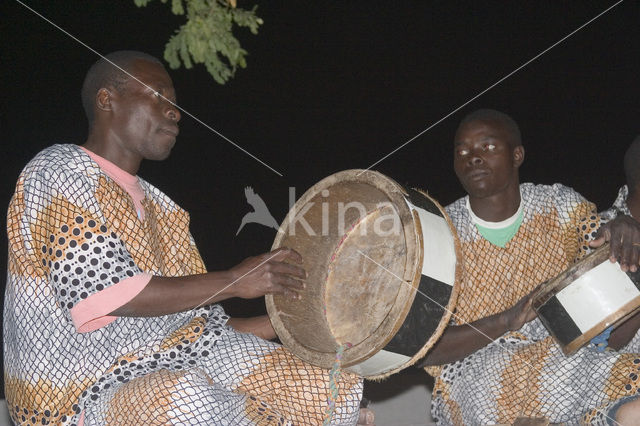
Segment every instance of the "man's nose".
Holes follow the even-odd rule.
[[[181,117],[181,113],[180,112],[175,105],[171,104],[169,104],[165,112],[165,115],[171,120],[176,122],[176,123],[180,121]]]
[[[482,164],[484,160],[483,159],[483,158],[474,151],[472,151],[469,157],[468,161],[470,165],[475,165]]]

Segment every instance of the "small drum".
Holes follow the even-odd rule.
[[[459,244],[453,226],[441,206],[425,193],[404,188],[391,179],[377,172],[364,170],[348,170],[331,175],[310,188],[295,204],[280,227],[272,248],[287,247],[295,249],[302,255],[308,278],[300,300],[294,300],[278,295],[267,295],[266,305],[274,329],[285,346],[301,359],[318,366],[331,368],[336,360],[338,348],[342,349],[341,365],[346,370],[370,379],[383,378],[413,364],[425,355],[437,340],[448,323],[457,297],[461,272]]]
[[[544,283],[534,297],[533,306],[542,322],[561,347],[566,355],[572,354],[610,326],[620,324],[640,308],[640,272],[626,273],[621,270],[619,264],[609,262],[609,243],[595,250],[595,251],[555,278]]]

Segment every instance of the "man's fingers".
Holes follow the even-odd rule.
[[[618,260],[621,265],[622,269],[626,272],[634,262],[634,258],[633,247],[631,243],[625,240],[621,245],[620,255]]]
[[[306,286],[304,282],[300,280],[294,278],[288,275],[281,275],[278,280],[277,284],[290,289],[299,290],[303,290]]]
[[[636,272],[640,263],[640,236],[636,236],[633,240],[629,242],[630,246],[630,250],[632,254],[629,263],[629,268],[632,272]]]
[[[267,294],[281,294],[294,299],[300,298],[299,294],[305,287],[304,281],[307,277],[306,271],[300,266],[287,262],[290,260],[297,263],[302,263],[302,257],[294,250],[286,248],[280,248],[271,252],[247,259],[237,269],[237,275],[241,275],[238,280],[242,290],[240,294],[247,298],[258,297]]]
[[[294,265],[282,262],[273,262],[269,265],[269,269],[273,274],[289,275],[295,277],[299,279],[306,279],[307,275],[306,271],[301,267]]]
[[[622,215],[616,218],[602,227],[601,230],[611,245],[610,254],[611,261],[618,261],[623,271],[636,271],[640,260],[640,224],[635,220],[629,216]]]
[[[273,271],[270,271],[268,279],[271,287],[268,291],[268,293],[273,293],[286,294],[287,291],[295,291],[295,292],[303,290],[307,285],[300,279],[298,279],[291,275],[286,273],[282,273]]]
[[[589,243],[589,246],[593,248],[597,248],[603,245],[606,241],[605,237],[603,236],[601,236],[593,240]]]
[[[264,254],[269,257],[273,260],[280,261],[289,260],[301,264],[303,263],[303,258],[298,252],[293,249],[287,248],[285,247],[281,247],[269,253]]]
[[[639,248],[637,244],[631,241],[625,241],[623,244],[621,260],[620,259],[621,267],[624,271],[630,270],[632,272],[636,272],[640,254]]]
[[[622,248],[623,243],[623,239],[622,235],[616,234],[612,234],[614,235],[610,235],[609,241],[610,245],[610,260],[613,262],[621,260]]]
[[[640,243],[633,242],[632,245],[633,253],[633,257],[629,265],[629,268],[631,272],[635,272],[638,270],[638,266],[640,263]]]
[[[279,293],[284,295],[284,296],[294,300],[296,299],[300,299],[301,297],[301,295],[297,292],[288,288],[284,287],[281,288],[284,289],[280,292],[277,293]]]

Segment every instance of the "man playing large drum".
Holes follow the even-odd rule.
[[[470,424],[511,423],[520,417],[538,417],[554,422],[606,424],[615,420],[624,423],[640,415],[632,400],[640,386],[640,336],[634,336],[638,327],[622,327],[611,334],[621,350],[600,352],[592,346],[583,348],[571,357],[566,357],[535,315],[531,305],[531,294],[539,284],[559,274],[594,246],[610,241],[612,258],[619,260],[623,270],[636,270],[639,256],[640,226],[628,216],[619,217],[598,229],[600,221],[594,206],[572,189],[559,184],[551,185],[519,184],[518,170],[525,157],[517,124],[505,114],[492,110],[479,110],[463,119],[456,133],[454,147],[454,170],[468,195],[446,208],[456,228],[462,245],[465,274],[453,322],[427,357],[426,364],[444,366],[428,368],[436,377],[432,401],[432,413],[438,424]]]
[[[136,176],[142,161],[167,159],[177,139],[179,115],[172,80],[158,60],[141,52],[117,52],[97,62],[88,73],[83,88],[83,100],[89,121],[89,137],[83,146],[68,144],[49,147],[36,156],[21,173],[8,213],[9,267],[4,316],[5,377],[7,401],[13,421],[20,424],[146,424],[258,425],[313,424],[356,424],[363,382],[355,375],[343,374],[339,382],[340,393],[333,397],[335,412],[327,411],[329,372],[300,361],[284,348],[258,337],[276,337],[267,317],[231,320],[216,302],[235,296],[251,299],[269,293],[297,294],[303,287],[304,269],[283,260],[302,261],[296,252],[284,249],[250,258],[227,271],[207,272],[189,230],[189,215],[158,189]]]

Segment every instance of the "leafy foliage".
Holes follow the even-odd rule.
[[[248,28],[253,34],[257,34],[259,25],[263,24],[263,20],[256,15],[257,5],[250,10],[246,10],[236,7],[236,0],[171,0],[171,10],[174,15],[184,15],[186,10],[187,22],[178,29],[171,37],[165,47],[164,56],[172,70],[184,65],[188,70],[195,64],[204,64],[207,70],[218,84],[224,84],[233,76],[238,67],[245,68],[247,51],[242,48],[232,32],[234,25]],[[153,0],[133,0],[139,8],[148,4]],[[160,0],[165,4],[170,0]]]

